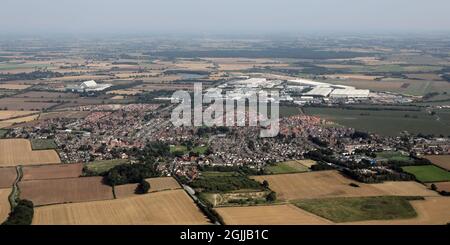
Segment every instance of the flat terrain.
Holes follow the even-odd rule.
[[[87,164],[85,164],[85,169],[93,174],[98,175],[100,175],[106,172],[112,168],[118,165],[129,163],[129,160],[125,159],[115,159],[113,160],[102,160],[91,162]]]
[[[312,224],[316,225],[329,224],[333,223],[330,221],[300,209],[290,204],[284,205],[259,206],[239,207],[224,207],[215,209],[223,219],[226,224],[231,225],[293,225]]]
[[[411,201],[411,204],[417,213],[417,217],[409,219],[385,220],[378,220],[365,221],[349,223],[347,224],[357,224],[359,225],[363,224],[383,225],[417,225],[421,224],[425,225],[440,224],[446,224],[450,222],[450,197],[428,197],[423,200],[419,200]]]
[[[57,145],[53,139],[31,139],[31,145],[33,150],[43,150],[56,149],[57,147]]]
[[[356,197],[350,198],[346,197],[342,198],[312,199],[299,201],[294,204],[307,211],[335,222],[346,222],[366,220],[382,220],[399,219],[412,218],[417,215],[410,203],[405,197],[385,196],[380,197]]]
[[[149,192],[157,192],[167,190],[171,190],[180,189],[181,187],[175,179],[171,177],[160,177],[156,178],[149,178],[145,180],[150,184],[150,188]],[[135,191],[138,185],[139,184],[127,184],[123,185],[119,185],[114,187],[116,198],[122,198],[129,197],[135,195]]]
[[[6,220],[10,211],[10,204],[8,198],[11,192],[11,188],[7,188],[3,189],[0,189],[0,223],[1,223]]]
[[[19,182],[20,194],[21,199],[27,199],[33,201],[35,206],[75,202],[84,202],[100,200],[108,200],[113,198],[112,187],[102,184],[102,177],[84,177],[80,178],[53,179],[49,180],[37,180],[23,181]]]
[[[0,167],[0,188],[10,188],[13,184],[17,176],[17,173],[15,168],[11,167]]]
[[[22,117],[14,118],[6,120],[4,120],[0,121],[0,128],[4,128],[8,127],[13,126],[16,124],[29,122],[33,121],[37,119],[39,115],[38,114],[35,114],[31,115]]]
[[[293,161],[289,161],[277,163],[274,165],[273,166],[269,166],[266,170],[272,174],[277,174],[292,173],[305,172],[309,171],[308,167],[305,166],[299,162],[295,160],[291,160]]]
[[[185,192],[184,190],[171,190],[136,196],[124,199],[68,204],[54,205],[36,208],[33,223],[38,225],[53,224],[66,224],[79,225],[83,224],[96,225],[110,225],[165,224],[187,224],[191,225],[200,224],[208,224],[209,222]]]
[[[369,184],[359,183],[343,176],[338,171],[321,171],[317,172],[313,172],[277,175],[254,176],[252,178],[260,182],[267,180],[271,189],[277,192],[277,198],[284,200],[311,199],[338,197],[348,197],[371,196],[397,195],[408,196],[438,196],[436,192],[429,190],[424,186],[415,182],[387,182],[380,184]],[[356,183],[361,187],[352,187],[349,183]]]
[[[34,166],[28,166],[22,168],[23,174],[22,181],[33,180],[57,179],[66,178],[76,178],[81,176],[82,172],[83,164],[79,163],[75,164],[65,164]]]
[[[438,182],[434,183],[430,183],[426,185],[429,186],[431,189],[431,185],[433,184],[437,187],[437,191],[443,191],[450,192],[450,182]]]
[[[424,166],[412,166],[402,167],[403,170],[416,176],[417,179],[422,182],[433,182],[446,181],[450,181],[450,172],[444,170],[440,168],[433,165],[428,165]]]
[[[33,111],[0,111],[0,120],[5,120],[11,118],[20,117],[22,116],[37,113]],[[4,109],[1,106],[0,104],[0,109]]]
[[[432,155],[424,157],[429,160],[435,165],[445,169],[449,171],[450,171],[450,155]]]
[[[49,164],[55,164],[60,163],[60,159],[56,151],[52,150],[32,151],[31,145],[29,140],[23,139],[0,139],[0,166],[7,166],[26,165]]]

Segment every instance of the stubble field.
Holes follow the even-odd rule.
[[[55,150],[50,150],[32,151],[31,144],[29,140],[23,139],[2,139],[0,142],[0,166],[7,166],[26,165],[49,164],[55,164],[60,163],[60,159],[58,155]]]

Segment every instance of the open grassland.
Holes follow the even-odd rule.
[[[319,225],[332,223],[330,221],[300,209],[290,204],[284,205],[259,206],[239,207],[224,207],[215,209],[223,219],[226,225],[307,225],[314,224]]]
[[[52,139],[31,139],[31,145],[33,150],[43,150],[56,149],[57,147],[56,142]]]
[[[11,119],[0,121],[0,128],[4,128],[12,126],[19,123],[24,123],[33,121],[37,119],[39,115],[38,114],[34,114],[36,115],[33,115],[22,117]]]
[[[37,112],[31,111],[0,111],[0,120],[4,120],[12,118],[21,117],[25,116],[26,115],[34,114]],[[2,109],[1,106],[3,105],[0,105],[0,109]]]
[[[171,190],[180,189],[181,187],[175,179],[171,177],[161,177],[157,178],[149,178],[145,180],[150,184],[150,188],[149,192],[157,192],[167,190]],[[127,184],[123,185],[119,185],[114,187],[114,191],[116,196],[116,198],[122,198],[129,197],[135,195],[135,191],[138,185],[139,184]]]
[[[89,174],[96,175],[101,175],[106,172],[110,170],[112,168],[116,166],[129,163],[129,159],[114,159],[112,160],[100,160],[92,162],[85,164],[84,169],[85,172]]]
[[[50,165],[32,166],[27,166],[22,168],[23,174],[22,181],[33,180],[59,179],[66,178],[75,178],[81,176],[82,172],[83,164],[78,163],[76,164],[54,164]]]
[[[337,223],[366,220],[384,220],[413,218],[417,215],[413,208],[406,197],[384,196],[378,197],[368,197],[338,198],[316,199],[299,201],[295,203],[297,206],[307,211],[330,220]]]
[[[52,150],[32,151],[31,145],[29,140],[23,139],[0,139],[0,166],[6,166],[27,165],[50,164],[55,164],[60,163],[60,159],[56,151]]]
[[[413,134],[423,133],[424,134],[447,135],[450,130],[450,122],[442,119],[438,120],[434,117],[423,111],[374,110],[355,109],[327,108],[310,107],[304,108],[305,114],[318,116],[324,119],[335,122],[339,124],[359,130],[372,132],[388,136],[398,136],[401,132],[406,131]]]
[[[450,155],[432,155],[424,157],[429,160],[435,165],[447,170],[450,171]]]
[[[415,200],[410,202],[417,214],[417,216],[413,218],[407,219],[385,220],[376,220],[347,223],[345,224],[356,224],[360,225],[364,224],[371,225],[442,225],[446,224],[450,222],[450,197],[426,197],[425,200]]]
[[[17,173],[15,168],[13,167],[0,167],[0,188],[11,188],[17,176]]]
[[[305,172],[309,171],[308,167],[307,167],[303,165],[299,162],[295,160],[291,160],[293,161],[289,161],[278,163],[272,166],[270,166],[266,169],[269,173],[274,174],[297,173],[300,172]]]
[[[10,188],[6,188],[4,189],[0,189],[0,223],[1,223],[6,220],[10,211],[10,205],[9,200],[8,198],[10,194],[12,189]]]
[[[32,200],[35,206],[54,204],[77,202],[84,202],[100,200],[108,200],[113,198],[112,188],[102,183],[102,177],[84,177],[80,178],[53,179],[47,180],[37,180],[23,181],[19,182],[20,195],[22,199]]]
[[[252,178],[260,182],[267,180],[269,183],[269,187],[277,193],[278,199],[284,200],[313,199],[337,197],[381,196],[388,195],[416,196],[437,196],[438,194],[433,191],[429,190],[424,186],[415,182],[387,182],[380,184],[372,184],[356,183],[361,187],[353,187],[349,184],[357,182],[342,176],[338,171],[320,171],[318,172],[313,172],[277,175],[254,176]]]
[[[185,192],[184,190],[171,190],[141,195],[123,199],[82,203],[55,205],[36,208],[33,223],[38,225],[51,224],[66,224],[79,225],[83,224],[90,225],[134,225],[141,224],[154,225],[158,224],[175,225],[187,224],[191,225],[200,224],[209,224],[209,222]]]
[[[417,179],[418,180],[422,182],[435,182],[446,181],[450,181],[450,172],[444,170],[440,168],[433,165],[428,165],[424,166],[410,166],[402,167],[402,169],[406,172],[413,174]]]

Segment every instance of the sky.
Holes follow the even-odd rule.
[[[287,32],[291,33],[312,32],[356,32],[403,31],[407,32],[450,31],[450,1],[446,0],[119,0],[0,0],[0,32],[7,33],[149,33],[153,32],[182,33],[268,33]]]

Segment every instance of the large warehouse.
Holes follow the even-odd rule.
[[[370,91],[365,89],[358,89],[350,88],[347,88],[343,89],[335,89],[331,92],[330,97],[333,98],[365,98],[369,97],[369,95]]]
[[[327,87],[315,87],[304,95],[308,96],[323,97],[328,97],[328,96],[333,90],[333,88]]]

